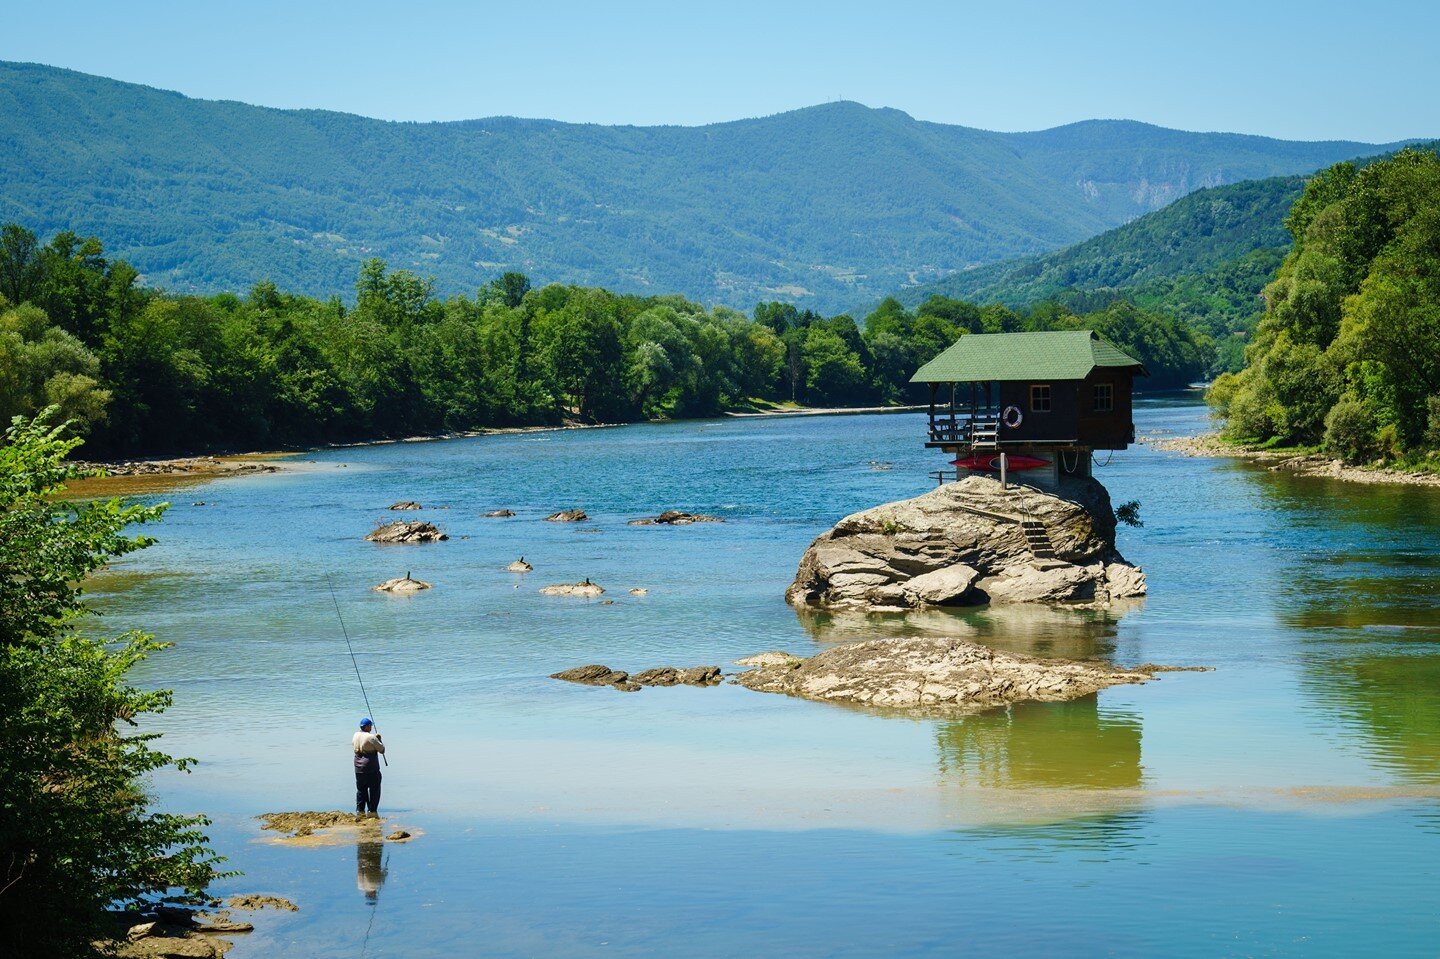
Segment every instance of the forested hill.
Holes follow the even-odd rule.
[[[932,294],[1024,308],[1056,300],[1075,309],[1093,309],[1120,297],[1146,309],[1163,312],[1210,336],[1218,343],[1220,369],[1240,369],[1243,340],[1232,335],[1252,328],[1261,311],[1260,292],[1273,276],[1292,242],[1283,220],[1304,188],[1303,176],[1266,178],[1198,190],[1157,211],[1069,248],[980,267],[901,292],[900,301],[917,305]]]
[[[348,287],[363,261],[374,256],[436,278],[439,294],[472,291],[506,270],[523,270],[540,283],[558,281],[639,293],[679,292],[701,300],[750,308],[757,300],[786,299],[817,310],[848,308],[959,268],[1061,247],[1109,229],[1204,186],[1312,170],[1377,148],[1356,142],[1296,143],[1242,135],[1184,133],[1126,121],[1090,121],[1035,133],[1005,134],[917,121],[901,112],[840,102],[764,118],[696,127],[612,127],[502,118],[446,123],[395,123],[314,110],[280,110],[209,101],[39,65],[0,63],[0,221],[23,221],[43,235],[66,229],[105,237],[112,252],[133,262],[148,283],[181,292],[244,289],[261,277],[298,292],[320,295]]]

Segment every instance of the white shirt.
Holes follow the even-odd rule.
[[[354,753],[385,753],[385,746],[376,733],[361,730],[356,732],[352,738],[352,745]]]

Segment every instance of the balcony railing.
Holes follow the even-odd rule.
[[[930,443],[953,443],[979,449],[996,448],[997,444],[999,423],[995,413],[977,415],[954,413],[948,411],[937,411],[930,416],[929,429]]]

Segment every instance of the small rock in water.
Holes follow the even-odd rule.
[[[509,564],[506,568],[507,571],[517,573],[527,573],[533,571],[533,566],[522,557]]]
[[[232,908],[252,911],[256,911],[268,908],[293,912],[298,911],[298,906],[290,900],[275,896],[258,894],[232,896],[228,901],[228,905]]]
[[[563,510],[552,514],[546,517],[546,520],[552,522],[581,522],[588,519],[588,516],[583,509],[573,509],[569,510]]]
[[[197,913],[193,916],[194,927],[197,931],[214,933],[239,932],[248,932],[253,930],[254,926],[248,922],[231,919],[228,911],[220,910],[213,914]]]
[[[658,525],[687,525],[697,523],[723,523],[724,521],[721,517],[705,514],[695,514],[674,510],[668,510],[652,518],[643,518],[629,521],[629,525],[635,526]]]
[[[591,582],[588,578],[579,583],[569,584],[553,584],[541,588],[539,593],[547,595],[590,597],[598,597],[605,592],[604,588]]]
[[[424,507],[419,503],[414,501],[398,501],[387,508],[392,511],[399,511],[420,510]]]
[[[403,841],[411,838],[412,834],[404,830],[397,830],[386,836],[387,841]]]
[[[408,572],[404,577],[392,579],[373,587],[374,591],[404,594],[432,588],[432,584],[411,578]]]
[[[507,509],[499,509],[482,514],[484,518],[506,518],[515,516],[514,511]]]
[[[613,670],[606,666],[598,664],[593,664],[561,671],[551,675],[550,678],[565,681],[591,685],[610,685],[628,680],[628,674],[622,671]]]
[[[448,535],[442,532],[432,523],[420,521],[402,521],[398,520],[378,527],[364,538],[368,541],[379,543],[422,543],[443,541],[449,539]]]
[[[684,684],[702,686],[712,686],[723,680],[718,666],[703,666],[680,669],[668,666],[652,668],[632,675],[603,665],[593,664],[553,673],[550,678],[590,685],[611,686],[622,691],[636,691],[645,686],[670,686]]]
[[[648,590],[644,588],[637,588],[639,587],[629,589],[629,594],[633,596],[644,596],[648,594]]]
[[[763,667],[797,665],[801,662],[801,658],[784,651],[767,651],[736,660],[736,664],[742,666]]]

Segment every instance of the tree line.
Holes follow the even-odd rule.
[[[1410,149],[1360,168],[1351,163],[1336,164],[1311,179],[1285,221],[1296,243],[1265,292],[1266,307],[1240,373],[1217,378],[1207,395],[1231,438],[1273,444],[1318,445],[1352,463],[1382,461],[1435,467],[1440,443],[1440,159],[1433,151]]]
[[[145,286],[130,264],[106,256],[99,240],[64,231],[43,245],[32,232],[12,223],[0,230],[0,420],[55,406],[87,436],[87,455],[105,457],[311,445],[502,426],[709,416],[759,403],[847,406],[920,402],[924,396],[907,382],[917,368],[966,333],[1093,328],[1148,365],[1151,388],[1181,385],[1204,374],[1212,353],[1210,341],[1171,319],[1118,300],[1086,314],[1049,302],[1023,313],[934,295],[912,312],[889,298],[859,322],[848,314],[827,317],[780,302],[759,303],[751,317],[724,306],[708,308],[680,297],[619,295],[603,289],[558,285],[533,290],[526,276],[507,272],[471,295],[438,300],[428,279],[372,259],[361,267],[352,303],[290,294],[262,281],[246,295],[176,296]]]

